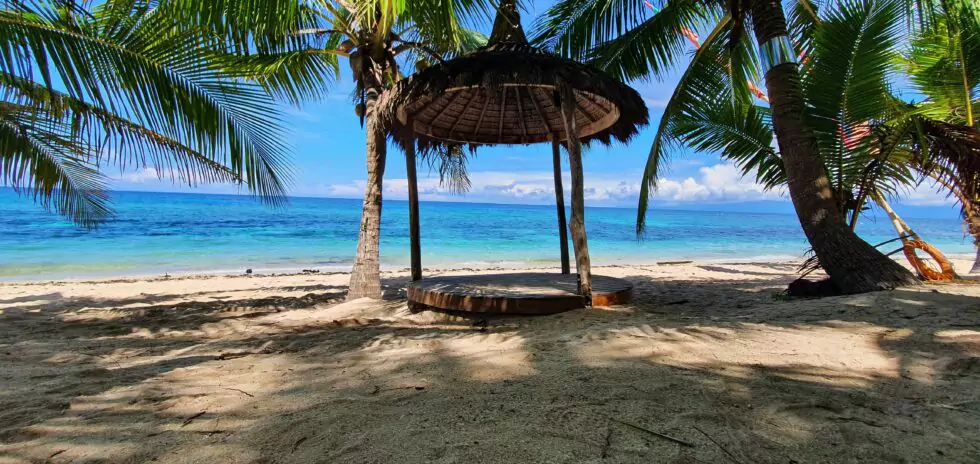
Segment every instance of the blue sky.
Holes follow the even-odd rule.
[[[343,77],[334,85],[327,99],[297,108],[284,108],[285,120],[292,131],[288,138],[294,149],[295,180],[290,193],[295,196],[361,198],[365,176],[365,137],[350,101],[352,82],[342,62]],[[535,204],[554,203],[550,144],[482,148],[469,165],[473,189],[463,196],[452,195],[440,186],[437,173],[430,173],[426,167],[419,169],[421,200]],[[741,178],[735,168],[713,155],[682,152],[674,155],[655,198],[654,207],[788,212],[792,209],[784,192],[766,192],[751,179]],[[662,82],[636,82],[632,84],[646,101],[651,113],[651,124],[627,146],[597,147],[587,152],[584,160],[587,204],[591,206],[635,207],[642,170],[655,133],[655,128],[676,81],[676,75]],[[237,187],[222,185],[199,186],[195,190],[158,179],[154,171],[110,173],[115,178],[113,188],[120,190],[233,193]],[[899,208],[917,215],[956,217],[958,211],[951,202],[926,186],[911,192],[899,202]],[[385,178],[385,198],[403,199],[406,195],[404,156],[390,147]],[[523,14],[526,26],[552,3],[548,1],[526,2],[530,9]]]

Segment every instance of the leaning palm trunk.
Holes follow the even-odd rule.
[[[376,87],[366,90],[365,111],[367,134],[367,176],[360,225],[357,251],[349,285],[348,299],[364,298],[381,298],[381,293],[379,259],[380,253],[379,247],[382,206],[382,187],[386,155],[386,137],[376,110],[380,88]]]
[[[920,236],[893,210],[885,198],[880,193],[874,192],[871,196],[875,203],[884,210],[892,223],[895,230],[902,242],[905,243],[909,239],[918,240],[922,240]]]
[[[772,110],[772,120],[787,178],[789,192],[803,229],[822,267],[843,293],[857,293],[888,289],[913,284],[917,281],[910,272],[859,238],[847,225],[838,213],[826,174],[820,164],[816,139],[812,129],[803,121],[804,101],[797,64],[791,63],[778,63],[766,71],[765,79]],[[752,0],[752,11],[754,30],[758,43],[763,44],[789,35],[780,0]]]

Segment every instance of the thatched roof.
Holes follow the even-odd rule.
[[[396,84],[382,99],[380,113],[395,139],[403,142],[414,138],[422,145],[436,145],[448,143],[483,144],[525,144],[568,139],[564,125],[558,95],[567,86],[573,90],[576,98],[575,117],[582,142],[599,141],[608,145],[614,139],[625,142],[638,132],[638,127],[648,124],[648,112],[643,100],[635,90],[592,67],[556,56],[530,46],[524,37],[515,8],[507,14],[510,2],[504,1],[488,46],[457,58],[434,65]]]

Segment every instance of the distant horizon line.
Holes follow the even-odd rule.
[[[659,205],[651,204],[650,210],[655,210],[699,213],[700,212],[735,213],[788,216],[796,216],[792,203],[789,199],[774,200],[761,199],[734,202],[696,203],[707,206],[724,205],[736,208],[740,205],[778,205],[791,208],[791,211],[749,211],[737,209],[694,209],[686,208],[684,204],[663,204]],[[258,200],[257,196],[246,192],[234,193],[225,193],[190,191],[165,191],[141,190],[109,189],[109,193],[212,196],[247,197]],[[420,200],[420,203],[441,204],[458,204],[504,206],[554,207],[556,203],[502,203],[489,201],[445,200]],[[285,195],[289,199],[297,199],[363,201],[359,198],[318,196]],[[635,207],[618,206],[586,205],[590,209],[636,210]],[[898,208],[935,208],[937,205],[909,205],[899,204]],[[386,201],[403,202],[407,203],[408,199],[394,198],[387,198]],[[935,219],[935,217],[928,217],[908,216],[909,219]],[[947,219],[961,219],[957,211]],[[14,190],[11,186],[0,185],[0,189]],[[955,210],[955,205],[943,205]]]
[[[684,212],[709,212],[755,214],[789,216],[796,216],[795,211],[754,211],[714,209],[687,209],[683,203],[676,206],[662,205],[651,205],[650,210],[662,210]],[[502,203],[486,201],[478,201],[424,200],[420,199],[420,203],[451,204],[459,204],[507,206],[554,207],[556,203]],[[762,199],[733,202],[699,203],[706,206],[721,205],[727,205],[731,206],[769,204],[787,206],[791,209],[794,208],[790,199],[773,200]],[[111,192],[195,195],[257,197],[248,193],[177,192],[129,190],[110,190]],[[287,198],[306,199],[323,199],[334,200],[363,201],[359,198],[318,196],[287,195]],[[636,207],[587,205],[586,208],[625,210],[635,211]],[[896,205],[902,208],[934,208],[936,205]],[[403,202],[408,203],[408,199],[392,198],[387,198],[383,201]],[[908,219],[934,219],[925,217],[909,216]],[[948,205],[951,209],[955,209],[955,205]],[[960,219],[957,212],[956,219]]]
[[[111,193],[175,194],[180,195],[219,196],[251,197],[257,199],[258,197],[249,193],[180,192],[166,191],[132,190],[112,189]],[[502,203],[487,201],[478,201],[424,200],[420,199],[419,203],[486,205],[503,206],[555,207],[555,203]],[[682,203],[677,207],[668,206],[664,209],[672,211],[689,212],[707,212],[761,214],[786,215],[796,215],[791,212],[766,212],[752,211],[683,209]],[[763,203],[785,205],[792,205],[789,200],[752,200],[750,201],[711,203],[700,203],[707,205],[746,205]],[[319,196],[285,195],[290,199],[338,200],[355,201],[363,201],[359,198]],[[635,211],[635,207],[593,205],[587,205],[586,208],[629,210]],[[382,201],[391,201],[408,203],[408,199],[396,198],[386,198]]]

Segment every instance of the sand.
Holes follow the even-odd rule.
[[[236,277],[223,276],[130,280],[0,284],[0,462],[186,462],[191,463],[328,462],[361,463],[634,462],[651,463],[980,462],[980,284],[946,284],[870,294],[817,299],[788,299],[780,294],[796,268],[793,263],[601,267],[597,273],[629,279],[636,287],[635,303],[627,306],[573,311],[554,316],[495,319],[483,323],[426,312],[412,315],[405,306],[405,273],[386,273],[386,300],[342,301],[346,274]]]

